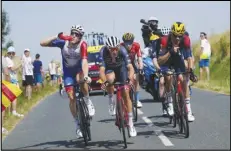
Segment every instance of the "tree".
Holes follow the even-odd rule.
[[[6,43],[5,42],[5,37],[9,35],[10,31],[10,27],[8,13],[4,10],[2,10],[2,23],[1,21],[2,29],[2,37],[1,35],[2,40],[2,44]]]
[[[14,46],[14,43],[11,39],[6,43],[5,48],[9,48],[10,46]]]

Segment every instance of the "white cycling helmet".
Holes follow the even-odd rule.
[[[74,25],[71,27],[71,31],[73,31],[73,30],[78,32],[82,35],[84,35],[84,28],[80,25]]]
[[[152,17],[152,16],[148,19],[148,23],[150,21],[158,21],[156,22],[160,21],[155,17]]]
[[[119,45],[120,45],[120,40],[115,36],[111,36],[107,38],[106,45],[109,47],[115,48],[116,47]]]
[[[160,29],[162,34],[165,35],[169,35],[169,34],[171,30],[172,29],[165,27],[163,27]]]

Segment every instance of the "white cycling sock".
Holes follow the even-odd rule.
[[[188,114],[192,114],[191,106],[190,102],[190,98],[186,98],[185,100],[187,109],[188,110]]]
[[[108,94],[109,100],[109,105],[114,104],[113,94]]]
[[[89,94],[88,93],[85,97],[84,95],[84,100],[86,104],[89,104],[90,102]]]
[[[128,122],[130,123],[128,123],[130,127],[133,127],[133,115],[131,111],[129,114],[128,112],[129,121]]]

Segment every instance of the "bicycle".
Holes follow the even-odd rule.
[[[79,84],[81,84],[85,82],[86,81],[82,81],[78,84],[71,85],[74,86],[74,92],[75,92],[74,94],[76,98],[76,105],[77,113],[77,117],[79,121],[80,128],[83,135],[84,141],[86,146],[88,145],[88,141],[91,141],[91,135],[90,126],[90,122],[92,119],[93,118],[89,116],[89,112],[86,104],[83,97],[84,97],[83,93],[80,91],[80,87]]]
[[[173,102],[174,114],[172,118],[170,120],[170,124],[171,124],[173,120],[173,127],[175,128],[178,123],[180,133],[184,133],[186,139],[187,138],[189,137],[189,125],[188,116],[188,112],[185,100],[183,91],[182,84],[179,79],[178,76],[180,74],[186,74],[191,72],[175,72],[173,69],[172,71],[174,72],[169,75],[173,75],[173,79],[172,83],[174,88]]]
[[[122,92],[120,92],[124,89],[128,89],[131,90],[132,88],[131,84],[128,84],[128,80],[124,86],[124,83],[118,82],[113,82],[113,85],[116,86],[117,91],[116,92],[116,119],[115,124],[119,129],[121,133],[121,129],[122,130],[123,136],[124,146],[125,144],[124,148],[127,148],[127,144],[125,132],[125,127],[127,127],[128,134],[129,138],[131,137],[129,133],[128,124],[128,112],[126,107],[124,103],[124,101],[122,97]],[[106,89],[104,89],[104,96],[106,96]],[[108,82],[105,82],[105,84],[108,84]]]

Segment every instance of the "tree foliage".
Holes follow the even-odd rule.
[[[2,27],[1,25],[2,29],[2,37],[1,35],[2,40],[2,44],[4,44],[6,39],[5,40],[6,36],[8,36],[10,32],[10,30],[9,17],[7,12],[4,10],[2,10],[2,22],[1,23]]]

